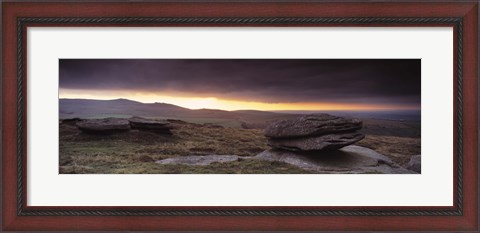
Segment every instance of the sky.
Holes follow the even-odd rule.
[[[59,59],[59,98],[110,99],[124,98],[146,103],[161,102],[194,109],[206,108],[228,110],[349,110],[419,110],[421,102],[421,59],[416,59]]]

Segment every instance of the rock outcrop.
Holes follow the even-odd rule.
[[[329,115],[330,114],[314,114],[310,115],[305,115],[297,118],[285,120],[275,121],[269,124],[265,131],[265,136],[272,138],[293,138],[315,136],[348,132],[353,132],[362,128],[362,121],[355,119],[349,119],[341,117]]]
[[[272,148],[293,151],[309,151],[332,150],[336,150],[354,143],[363,139],[364,135],[358,131],[362,126],[362,121],[355,119],[350,119],[324,114],[316,114],[314,115],[307,115],[292,119],[276,121],[271,123],[265,130],[265,136],[269,138],[268,143]]]
[[[355,132],[351,133],[329,134],[325,135],[302,138],[293,138],[271,139],[268,140],[268,145],[274,148],[282,149],[292,151],[307,151],[330,150],[335,150],[354,143],[363,139],[364,135],[360,133]]]
[[[326,174],[343,174],[347,173],[354,174],[405,174],[414,173],[414,172],[401,167],[387,157],[368,148],[352,145],[350,145],[336,151],[330,151],[326,152],[322,151],[296,152],[285,150],[273,149],[264,151],[253,158],[271,161],[281,161],[315,173]]]
[[[171,125],[169,121],[163,120],[144,119],[144,118],[135,117],[135,118],[126,119],[116,118],[94,119],[76,119],[65,122],[67,124],[75,124],[82,132],[92,134],[109,134],[129,131],[132,129],[144,131],[148,131],[157,133],[162,134],[171,134]]]
[[[141,130],[150,131],[163,134],[171,134],[170,127],[170,122],[169,122],[165,120],[158,120],[139,118],[130,118],[128,120],[132,129],[136,129]]]
[[[86,133],[99,134],[106,134],[119,132],[126,131],[130,130],[130,123],[129,121],[125,119],[111,118],[107,118],[103,119],[93,119],[83,120],[76,123],[76,126],[81,130]]]
[[[320,151],[298,152],[276,149],[267,150],[255,156],[219,155],[194,155],[174,157],[155,161],[158,164],[176,164],[196,166],[203,166],[215,163],[227,163],[241,160],[254,160],[277,161],[289,164],[313,173],[322,174],[413,174],[416,172],[403,168],[385,156],[365,147],[350,145],[335,151]]]
[[[81,119],[79,118],[69,118],[61,120],[61,123],[71,125],[77,125],[75,124],[81,121]]]

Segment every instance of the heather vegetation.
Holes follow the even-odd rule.
[[[80,119],[60,121],[60,131],[59,152],[60,150],[59,173],[66,174],[98,173],[103,174],[145,174],[149,173],[162,174],[190,174],[257,174],[308,173],[312,172],[281,161],[273,161],[249,159],[270,148],[263,128],[243,128],[239,125],[231,124],[220,124],[224,122],[232,122],[231,118],[223,121],[217,118],[203,119],[199,122],[194,120],[186,121],[175,119],[166,120],[162,118],[161,122],[168,122],[170,130],[169,134],[134,129],[106,134],[95,134],[82,132],[77,125]],[[389,121],[388,135],[380,135],[385,131],[377,131],[377,135],[373,134],[366,134],[364,139],[355,144],[370,149],[386,156],[402,166],[406,166],[412,156],[420,153],[420,137],[404,137],[405,130],[399,130],[400,136],[391,136],[394,127],[405,128],[406,123]],[[183,156],[202,156],[204,155],[237,155],[244,159],[228,162],[216,162],[201,166],[195,166],[184,164],[160,164],[156,161]],[[369,119],[363,130],[385,129],[382,122]],[[407,129],[415,129],[414,125],[410,127]]]

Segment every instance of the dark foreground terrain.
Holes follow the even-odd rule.
[[[283,162],[251,159],[242,159],[254,156],[270,148],[267,144],[263,129],[246,129],[241,127],[227,127],[211,123],[194,123],[177,120],[169,120],[171,127],[171,134],[166,135],[153,132],[138,130],[133,130],[106,135],[102,134],[97,135],[85,133],[78,129],[74,122],[60,122],[60,173],[65,174],[93,173],[108,174],[145,174],[149,173],[164,174],[192,173],[239,174],[259,174],[308,173],[312,172]],[[402,166],[406,166],[412,156],[420,153],[420,137],[405,137],[405,127],[416,127],[400,122],[394,122],[386,121],[367,120],[363,130],[368,132],[379,128],[376,135],[367,133],[364,139],[356,143],[356,145],[372,149]],[[207,165],[198,166],[183,164],[160,164],[156,161],[183,156],[201,156],[203,155],[238,155],[240,159],[230,162],[214,162]],[[404,127],[399,136],[392,136],[395,132],[393,124],[397,127]],[[411,134],[416,134],[411,129]]]
[[[74,125],[66,123],[60,123],[60,173],[99,173],[103,174],[118,173],[217,173],[306,173],[306,171],[285,163],[264,161],[242,160],[226,163],[214,163],[203,166],[194,166],[175,164],[159,164],[154,161],[168,158],[191,155],[209,155],[213,154],[224,155],[253,156],[268,148],[262,130],[256,129],[225,128],[221,126],[208,124],[197,124],[178,121],[173,121],[172,135],[162,135],[154,132],[140,131],[135,130],[107,135],[96,135],[83,133]]]
[[[59,147],[60,157],[60,173],[101,173],[105,174],[118,173],[140,174],[147,173],[218,173],[222,174],[237,173],[247,174],[309,173],[313,171],[279,161],[271,161],[259,159],[249,159],[269,149],[264,131],[269,122],[282,119],[291,119],[301,116],[301,113],[284,113],[247,110],[243,111],[226,111],[211,109],[192,110],[169,104],[161,103],[146,104],[125,99],[108,100],[60,99]],[[379,115],[369,113],[366,118],[361,115],[352,116],[361,120],[364,126],[358,131],[366,136],[354,145],[372,149],[400,166],[405,167],[412,157],[420,154],[420,126],[419,115],[415,115],[415,120],[402,120],[402,116],[389,119],[374,117]],[[82,132],[77,126],[78,119],[112,119],[123,121],[139,115],[144,120],[154,119],[168,122],[171,134],[166,134],[136,129],[108,134],[94,134]],[[191,165],[193,159],[206,159],[214,155],[224,156],[226,160],[211,161],[205,165]],[[174,162],[180,157],[191,161]]]

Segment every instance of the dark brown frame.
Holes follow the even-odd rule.
[[[387,230],[402,231],[411,230],[478,231],[478,90],[478,1],[453,2],[430,2],[379,2],[375,3],[361,2],[290,2],[222,3],[218,2],[148,3],[108,2],[100,3],[68,3],[2,2],[2,55],[3,59],[2,84],[2,230],[16,231],[53,230],[213,230],[340,230],[344,231]],[[448,26],[454,28],[454,73],[453,77],[455,98],[454,103],[454,205],[449,207],[203,207],[26,207],[26,144],[26,72],[26,28],[36,26],[90,26],[94,27],[111,26],[254,26],[300,26]]]

